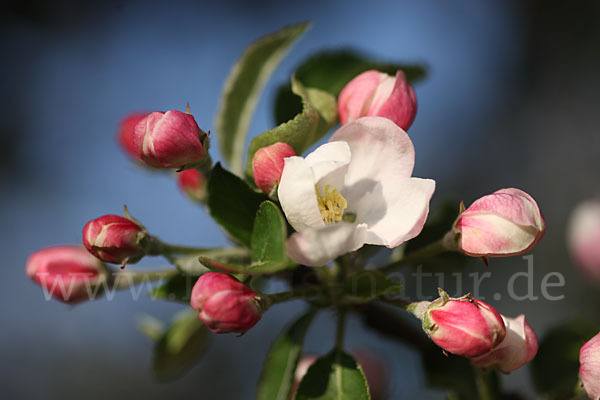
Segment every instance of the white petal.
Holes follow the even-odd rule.
[[[337,257],[346,253],[359,249],[365,242],[366,230],[366,226],[341,222],[318,228],[310,229],[295,233],[288,239],[287,244],[288,254],[292,260],[304,265],[313,266],[318,266],[323,265]]]
[[[382,117],[364,117],[346,124],[336,131],[329,142],[344,141],[348,143],[352,157],[346,176],[346,185],[352,185],[364,180],[380,182],[384,176],[392,180],[410,177],[413,169],[415,156],[413,144],[407,134],[392,121]]]
[[[370,244],[383,245],[390,247],[395,247],[415,237],[421,232],[429,211],[429,202],[435,189],[435,184],[434,180],[415,178],[402,178],[394,184],[378,185],[360,200],[357,211],[357,222],[368,224],[368,234],[366,242]]]
[[[312,170],[315,181],[318,182],[332,174],[341,175],[342,180],[338,185],[343,186],[343,177],[347,171],[347,167],[351,159],[351,154],[349,145],[345,142],[331,142],[323,145],[318,148],[306,157],[305,160]]]
[[[288,221],[296,231],[301,231],[313,227],[319,227],[325,225],[322,219],[318,206],[315,188],[316,182],[311,169],[305,159],[296,156],[285,159],[285,163],[278,190],[278,197],[284,212]]]

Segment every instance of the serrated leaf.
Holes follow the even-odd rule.
[[[584,342],[588,340],[598,332],[598,327],[584,320],[575,320],[551,329],[539,343],[538,353],[531,363],[530,370],[536,390],[544,399],[551,400],[567,399],[572,397],[578,381],[579,359],[579,352]]]
[[[265,84],[273,72],[296,39],[307,29],[308,22],[289,26],[259,39],[247,47],[230,72],[224,85],[221,97],[221,103],[216,116],[215,124],[218,135],[221,152],[223,158],[236,174],[241,174],[243,166],[243,156],[249,125],[258,100]]]
[[[301,355],[304,340],[309,327],[315,315],[315,311],[311,310],[296,321],[292,325],[282,332],[272,345],[267,355],[259,381],[256,400],[288,400],[293,386],[295,371]]]
[[[287,229],[286,222],[278,207],[272,201],[264,201],[259,207],[254,222],[251,242],[251,246],[253,261],[261,263],[268,262],[280,262],[284,267],[288,262],[285,245],[287,236]]]
[[[198,279],[199,275],[178,274],[171,277],[162,285],[153,289],[149,293],[150,298],[173,301],[177,301],[187,303],[191,300],[191,292],[194,285]],[[206,271],[209,269],[205,267]]]
[[[337,107],[335,98],[328,93],[320,90],[304,86],[292,76],[291,91],[302,99],[302,111],[286,122],[282,123],[275,128],[267,131],[256,137],[251,141],[248,153],[246,168],[246,174],[252,177],[252,160],[255,152],[261,148],[279,142],[283,142],[289,144],[297,154],[301,154],[330,130],[337,121]]]
[[[347,83],[360,73],[371,69],[375,69],[393,75],[399,69],[403,70],[409,81],[414,82],[424,78],[426,74],[425,68],[420,65],[411,65],[392,63],[383,63],[374,61],[368,57],[353,50],[347,49],[322,51],[310,57],[296,69],[296,77],[303,85],[327,92],[336,97]],[[299,100],[292,95],[290,85],[284,85],[278,89],[275,106],[275,119],[277,124],[287,121],[299,112],[301,106]]]
[[[360,366],[352,356],[340,351],[334,351],[329,354],[318,359],[309,369],[300,384],[294,400],[301,400],[318,399],[323,400],[370,400],[370,396],[366,379]]]
[[[177,378],[196,364],[201,358],[204,353],[210,337],[208,329],[203,325],[196,314],[186,312],[185,316],[177,318],[157,342],[156,342],[153,355],[153,374],[155,378],[162,381]]]
[[[234,238],[248,246],[250,245],[254,219],[257,211],[260,205],[263,201],[268,199],[266,195],[256,192],[250,188],[247,183],[235,175],[225,169],[217,162],[211,173],[208,185],[208,204],[211,216]]]
[[[370,300],[376,297],[385,296],[390,296],[398,293],[402,291],[403,287],[401,283],[392,280],[386,276],[381,272],[377,270],[363,270],[351,274],[344,280],[344,292],[351,297],[362,299],[366,301]]]

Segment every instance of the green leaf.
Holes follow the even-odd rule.
[[[327,92],[337,98],[344,86],[357,75],[367,70],[374,69],[394,75],[398,69],[403,70],[409,81],[415,82],[424,78],[426,74],[425,67],[418,65],[405,65],[393,63],[382,63],[373,61],[368,57],[355,51],[347,49],[340,50],[329,50],[320,52],[310,57],[299,66],[296,71],[296,77],[303,85]],[[277,124],[287,121],[299,112],[301,106],[298,100],[292,95],[290,85],[283,85],[278,91],[275,106],[275,118]]]
[[[242,157],[251,118],[263,88],[270,76],[296,39],[307,29],[308,22],[289,26],[269,35],[263,37],[248,46],[231,70],[222,90],[221,103],[216,117],[215,124],[220,143],[220,147],[223,158],[236,174],[241,174],[243,165]]]
[[[579,358],[579,352],[584,342],[588,340],[598,332],[598,327],[584,320],[575,320],[551,329],[540,342],[538,352],[531,364],[531,372],[535,388],[540,396],[548,400],[555,400],[571,398],[578,382]]]
[[[150,315],[146,314],[141,314],[136,317],[136,325],[141,332],[154,341],[159,340],[162,336],[165,329],[164,325],[161,321],[154,317]]]
[[[256,137],[250,143],[246,167],[246,174],[252,177],[252,160],[255,152],[261,148],[279,142],[283,142],[289,144],[297,154],[301,154],[330,130],[337,121],[337,107],[335,98],[327,92],[304,86],[292,76],[291,91],[302,99],[302,110],[290,120],[279,125],[275,128],[267,131]]]
[[[217,163],[211,173],[208,185],[208,204],[211,216],[234,238],[248,246],[250,245],[254,219],[257,211],[261,203],[267,199],[266,195],[254,191],[243,180],[221,167],[220,163]]]
[[[188,303],[191,299],[191,292],[194,285],[198,279],[199,275],[178,274],[168,279],[164,284],[150,291],[149,295],[151,298]],[[207,272],[209,270],[205,268]]]
[[[285,245],[287,236],[287,229],[286,222],[279,209],[272,201],[264,201],[260,206],[256,214],[253,229],[251,241],[251,249],[254,262],[271,262],[280,263],[285,266],[288,262]]]
[[[403,290],[403,286],[398,282],[391,280],[381,272],[376,270],[363,270],[351,274],[344,280],[344,292],[351,297],[362,299],[368,301],[376,297],[385,296],[390,296],[398,293]]]
[[[309,369],[300,384],[294,400],[299,400],[318,399],[325,400],[368,400],[371,398],[369,392],[367,382],[362,370],[353,357],[340,351],[334,351],[329,354],[318,359]]]
[[[256,400],[288,400],[293,386],[295,371],[301,355],[304,340],[309,327],[315,315],[315,311],[311,310],[296,321],[279,336],[272,345],[267,355],[259,381]]]
[[[156,379],[163,381],[173,379],[183,374],[197,363],[204,353],[210,337],[208,329],[203,325],[195,313],[185,312],[185,316],[179,316],[156,343],[153,355],[153,373]]]

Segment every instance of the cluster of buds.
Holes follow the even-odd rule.
[[[502,316],[493,308],[487,304],[468,295],[460,298],[450,298],[447,293],[440,289],[440,298],[432,302],[424,302],[416,303],[409,309],[422,321],[424,330],[435,343],[449,353],[469,358],[474,365],[487,368],[497,368],[505,374],[519,368],[533,359],[538,350],[538,345],[536,336],[523,315],[513,319]]]
[[[191,307],[199,312],[199,317],[209,329],[215,333],[244,333],[255,325],[261,318],[263,306],[260,295],[244,285],[234,277],[225,273],[209,272],[202,275],[193,287],[190,302]]]
[[[61,301],[72,304],[87,300],[97,291],[93,289],[107,278],[108,270],[104,264],[82,247],[64,245],[66,246],[55,246],[42,249],[35,252],[28,259],[26,265],[26,272],[29,278],[42,287],[46,293]]]
[[[518,189],[508,188],[499,190],[489,195],[481,197],[459,215],[450,234],[456,242],[452,245],[465,254],[476,257],[504,257],[522,254],[527,252],[535,246],[543,236],[546,228],[544,219],[535,200],[528,194]]]

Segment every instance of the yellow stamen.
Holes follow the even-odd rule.
[[[318,185],[315,185],[318,204],[323,221],[327,224],[341,221],[343,217],[344,211],[347,207],[347,200],[335,189],[330,192],[330,185],[325,185],[325,196],[321,195]]]

